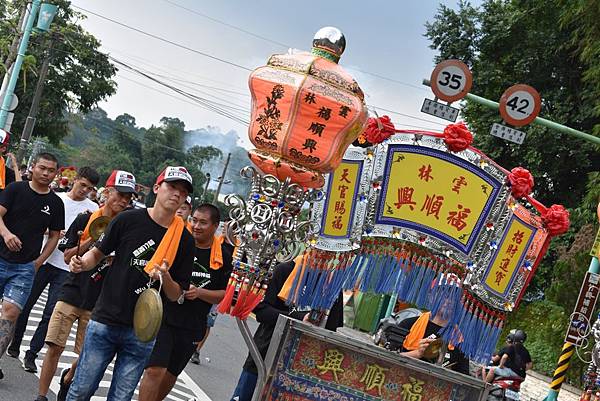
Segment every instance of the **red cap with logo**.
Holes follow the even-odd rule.
[[[10,138],[10,133],[7,131],[0,129],[0,146],[3,146],[8,145]]]
[[[193,193],[192,177],[191,176],[185,167],[177,166],[167,166],[159,175],[156,180],[155,184],[159,185],[163,182],[171,182],[180,181],[184,182],[189,193]]]
[[[106,182],[106,187],[114,187],[118,191],[124,193],[136,193],[136,182],[135,178],[133,174],[126,171],[118,170],[113,170]]]

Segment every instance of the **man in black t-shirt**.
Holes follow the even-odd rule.
[[[51,315],[45,340],[48,347],[42,366],[42,371],[40,377],[38,399],[44,400],[48,393],[51,382],[57,368],[59,359],[65,349],[73,324],[77,320],[77,332],[75,337],[74,352],[80,354],[88,322],[102,286],[104,271],[110,264],[112,257],[109,256],[93,269],[89,271],[76,274],[69,272],[58,296],[58,300]],[[94,241],[85,230],[88,226],[92,217],[97,218],[104,217],[112,219],[127,207],[135,191],[135,179],[131,173],[120,170],[114,170],[106,182],[105,203],[101,209],[93,215],[89,212],[79,214],[69,227],[64,237],[60,242],[58,248],[67,263],[79,250],[79,255],[83,254],[94,245]],[[75,359],[70,368],[64,368],[60,376],[59,389],[57,396],[57,401],[64,401],[79,360]],[[128,176],[128,180],[121,180],[123,176]]]
[[[218,303],[223,299],[227,282],[231,273],[233,247],[223,241],[223,237],[215,237],[215,233],[219,226],[220,220],[219,210],[212,204],[204,204],[197,207],[192,215],[192,232],[195,242],[195,254],[190,286],[185,295],[185,301],[181,304],[166,302],[164,320],[158,335],[156,343],[146,369],[140,386],[139,401],[162,401],[168,394],[176,382],[177,377],[183,370],[196,348],[197,343],[204,337],[206,330],[207,316],[212,305]]]
[[[403,346],[401,355],[407,356],[423,360],[430,363],[434,363],[437,361],[424,358],[424,353],[430,343],[435,340],[434,335],[437,339],[441,330],[446,326],[447,322],[442,316],[433,316],[427,323],[423,337],[419,342],[418,348],[411,350],[407,349]],[[452,370],[468,375],[469,373],[469,359],[457,348],[453,347],[449,347],[449,357],[445,364]],[[410,332],[416,322],[420,318],[416,317],[412,317],[404,320],[397,326],[406,332]]]
[[[528,351],[523,344],[526,339],[526,333],[522,330],[518,330],[512,329],[507,337],[507,345],[500,350],[492,359],[492,363],[498,363],[498,367],[491,367],[486,378],[486,382],[491,383],[496,376],[501,377],[519,377],[525,379],[526,375],[526,371],[532,369],[533,365],[531,357]]]
[[[173,233],[167,229],[184,223],[174,214],[193,189],[191,176],[184,167],[167,167],[158,177],[153,188],[156,198],[153,208],[124,211],[112,220],[100,244],[86,252],[82,257],[74,256],[70,262],[71,271],[77,273],[93,269],[104,256],[115,252],[113,263],[105,272],[103,285],[87,328],[83,347],[74,379],[67,396],[67,401],[86,401],[95,393],[108,365],[116,354],[117,360],[113,373],[111,385],[107,397],[113,401],[130,400],[154,346],[154,341],[142,342],[136,337],[133,327],[134,309],[140,294],[149,287],[158,285],[159,275],[162,275],[162,296],[168,298],[164,302],[173,301],[183,302],[184,290],[189,288],[194,252],[194,239],[184,228],[179,238],[169,237]],[[165,259],[161,265],[151,266],[150,276],[145,270],[146,264],[151,260],[165,236],[176,248],[172,264]]]
[[[52,154],[42,153],[36,157],[32,170],[32,181],[13,183],[0,193],[0,234],[2,238],[0,245],[0,295],[3,299],[0,323],[0,357],[4,354],[12,338],[17,319],[29,296],[35,273],[55,249],[59,239],[60,231],[64,229],[64,208],[62,200],[48,188],[56,173],[58,165],[57,159]],[[41,252],[43,236],[49,230],[48,239]],[[4,375],[0,369],[0,378]]]

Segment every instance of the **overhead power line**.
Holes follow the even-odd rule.
[[[102,19],[109,21],[125,28],[132,30],[141,34],[172,45],[197,54],[204,56],[223,63],[243,69],[247,71],[252,71],[252,69],[241,65],[204,52],[173,41],[157,35],[150,33],[113,19],[94,12],[78,6],[70,5],[73,7],[95,16]]]

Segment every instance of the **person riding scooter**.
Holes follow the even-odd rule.
[[[523,344],[526,340],[527,336],[523,330],[517,329],[512,329],[507,338],[507,345],[500,350],[492,359],[492,363],[498,363],[498,366],[491,366],[485,379],[487,383],[491,383],[495,377],[514,378],[520,378],[524,380],[526,376],[526,370],[530,370],[533,366],[530,354]]]

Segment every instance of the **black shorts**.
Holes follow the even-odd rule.
[[[146,367],[158,367],[167,368],[168,372],[177,377],[184,369],[196,348],[197,344],[196,338],[197,334],[192,331],[163,324],[161,327],[157,336],[156,342],[149,361]]]

